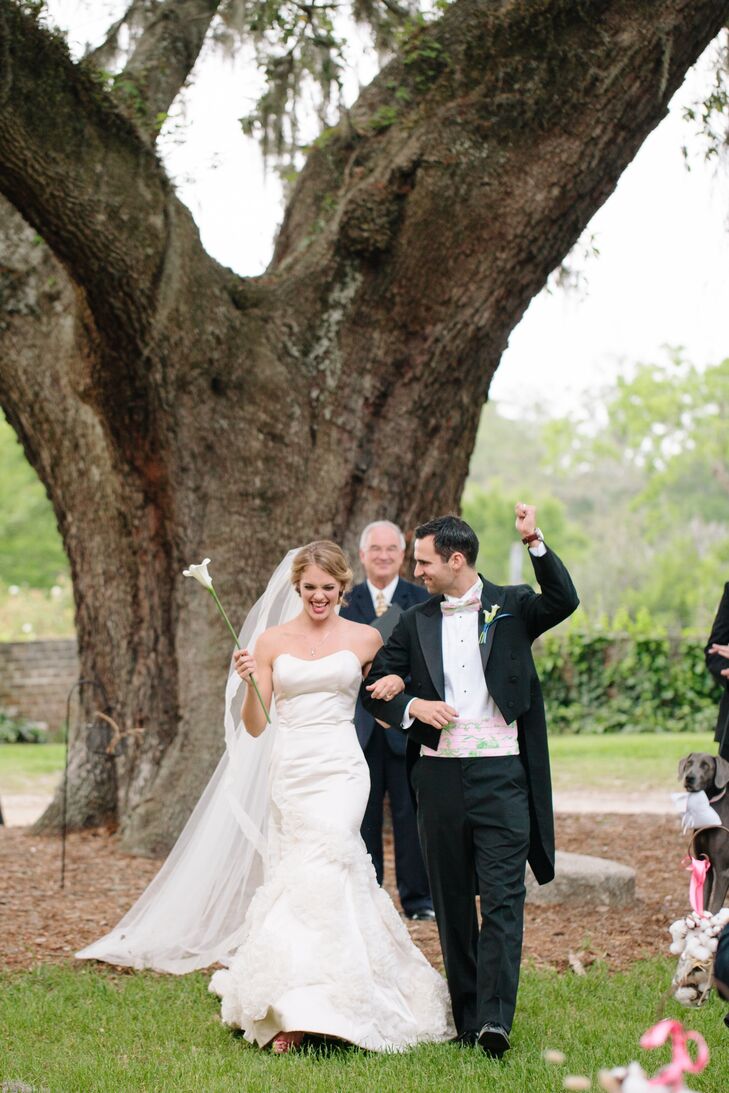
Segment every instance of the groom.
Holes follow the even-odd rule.
[[[536,524],[536,508],[519,502],[516,507],[516,528],[529,552],[541,593],[535,593],[529,585],[498,586],[477,574],[478,539],[468,524],[454,516],[443,516],[422,525],[415,530],[415,572],[431,594],[430,600],[403,613],[387,644],[379,651],[362,691],[363,704],[377,719],[408,730],[408,757],[418,809],[418,828],[431,887],[458,1038],[463,1043],[479,1044],[489,1055],[500,1056],[508,1049],[520,967],[527,858],[540,884],[554,877],[554,832],[545,713],[530,646],[536,637],[572,614],[579,602],[569,574],[557,556],[548,549]],[[373,700],[366,689],[388,673],[412,679],[406,691],[388,702]],[[474,901],[480,897],[481,923],[479,927]]]

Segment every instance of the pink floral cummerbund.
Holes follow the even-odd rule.
[[[427,756],[445,758],[471,758],[519,754],[516,721],[509,725],[508,726],[501,715],[492,718],[475,719],[459,719],[441,731],[441,737],[438,749],[434,750],[424,745],[421,746],[420,756]]]

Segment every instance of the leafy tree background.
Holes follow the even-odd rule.
[[[28,462],[12,429],[3,419],[0,429],[0,523],[3,532],[0,541],[0,578],[4,586],[23,585],[37,589],[49,589],[68,573],[68,565],[50,502],[40,481]],[[49,618],[48,628],[53,631],[54,623]]]
[[[554,548],[568,557],[582,600],[581,612],[572,625],[617,623],[647,615],[664,628],[707,632],[729,569],[729,447],[725,438],[729,404],[729,359],[702,370],[684,359],[679,351],[670,351],[659,364],[638,364],[603,391],[588,393],[584,409],[560,418],[549,418],[536,407],[526,417],[508,421],[494,404],[485,407],[463,503],[464,513],[484,536],[483,566],[498,580],[507,579],[509,546],[513,540],[510,506],[515,495],[534,497]]]

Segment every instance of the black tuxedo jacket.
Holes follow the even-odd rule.
[[[708,650],[712,643],[729,644],[729,582],[727,582],[713,624],[710,636],[705,649],[705,656],[707,666],[722,688],[723,693],[720,702],[715,738],[719,745],[719,754],[729,761],[729,680],[721,675],[721,670],[729,667],[729,661],[717,654],[709,654]]]
[[[402,731],[383,730],[376,723],[372,715],[365,710],[359,697],[355,712],[355,725],[359,741],[364,750],[376,729],[385,732],[387,742],[392,751],[400,755],[405,755],[407,742],[407,738]],[[376,617],[375,607],[366,580],[354,586],[348,594],[348,602],[340,611],[340,616],[356,622],[370,624]],[[430,599],[427,591],[421,586],[400,578],[393,594],[392,601],[404,611],[417,604]]]
[[[490,626],[480,650],[488,690],[508,724],[517,720],[520,753],[528,779],[531,827],[529,860],[537,880],[542,884],[554,877],[554,828],[546,722],[541,689],[530,647],[537,637],[569,616],[580,603],[569,574],[557,555],[549,550],[541,557],[530,555],[541,592],[537,595],[529,585],[497,586],[483,577],[482,605],[486,612],[499,605],[497,620]],[[392,672],[411,681],[405,692],[388,702],[373,700],[363,688],[360,695],[364,706],[373,716],[392,725],[401,725],[407,705],[414,696],[428,700],[445,700],[442,652],[441,595],[403,613],[387,644],[378,652],[367,680],[368,684]],[[411,768],[419,757],[420,744],[437,750],[441,731],[416,720],[408,730],[408,761]]]

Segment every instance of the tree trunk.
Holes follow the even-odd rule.
[[[15,248],[2,262],[6,300],[0,340],[0,399],[51,497],[72,567],[82,671],[104,683],[120,726],[145,728],[141,740],[115,761],[87,755],[81,734],[71,744],[70,803],[75,826],[117,818],[127,850],[162,853],[177,835],[222,749],[222,696],[231,643],[207,596],[179,576],[184,565],[209,554],[219,595],[239,622],[286,549],[316,537],[332,537],[353,550],[360,528],[372,518],[393,518],[405,527],[458,506],[483,402],[510,332],[657,123],[684,74],[728,17],[729,2],[618,0],[581,5],[569,0],[458,0],[438,23],[413,35],[337,128],[323,135],[297,183],[269,271],[261,278],[238,278],[205,255],[190,216],[176,198],[143,137],[90,77],[9,0],[1,0],[0,191],[33,228],[17,229]],[[56,803],[43,820],[47,829],[59,822]]]

